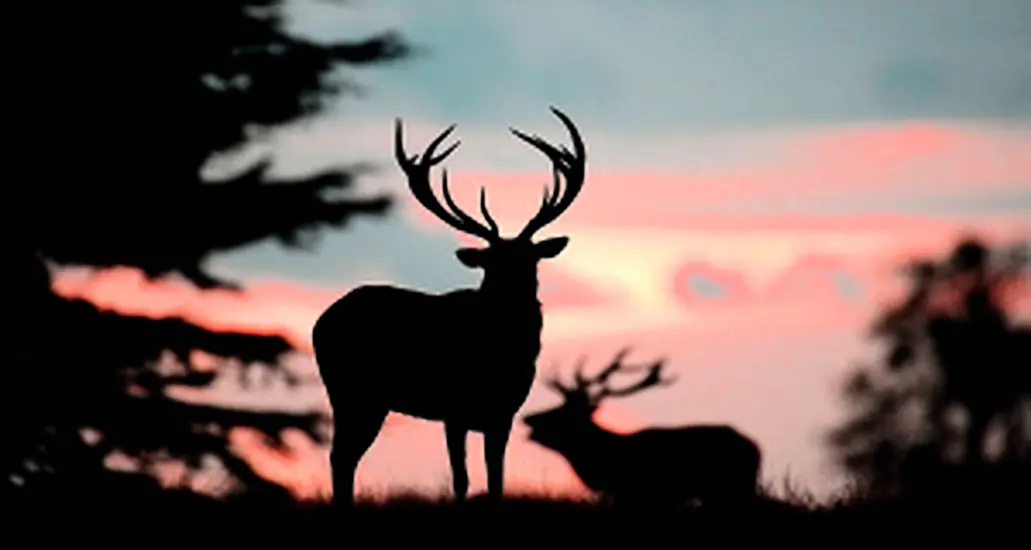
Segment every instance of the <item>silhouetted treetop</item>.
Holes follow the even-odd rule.
[[[846,385],[845,392],[855,415],[831,435],[830,441],[844,467],[874,491],[893,491],[913,487],[932,470],[952,463],[980,469],[984,464],[1026,464],[1031,458],[1031,414],[1031,328],[1012,319],[1013,292],[1028,288],[1030,263],[1026,241],[993,249],[975,239],[963,239],[943,258],[914,260],[905,269],[911,285],[905,296],[875,319],[871,334],[887,344],[882,364],[860,367]]]
[[[353,42],[317,43],[283,31],[284,19],[278,0],[255,0],[220,2],[200,1],[195,2],[198,9],[191,37],[195,42],[192,73],[201,77],[193,81],[199,126],[205,128],[204,140],[194,145],[202,153],[228,150],[244,142],[254,127],[269,127],[316,113],[324,106],[324,100],[347,90],[353,85],[345,80],[332,80],[332,71],[342,64],[360,65],[397,59],[407,55],[409,48],[396,33],[389,32]]]
[[[285,246],[300,246],[306,233],[326,227],[342,227],[355,215],[383,215],[391,203],[387,196],[333,198],[327,193],[349,188],[358,172],[353,169],[327,171],[290,179],[276,179],[269,176],[270,159],[260,157],[233,176],[215,181],[202,177],[201,170],[214,154],[230,154],[274,128],[320,113],[330,99],[355,86],[341,71],[346,67],[391,61],[404,57],[410,48],[394,31],[352,41],[319,43],[286,30],[282,0],[193,1],[154,16],[168,19],[165,25],[180,25],[174,37],[182,50],[158,42],[158,38],[115,32],[122,22],[91,17],[102,42],[107,32],[144,41],[139,52],[129,44],[104,50],[86,69],[93,71],[87,86],[74,92],[89,98],[75,110],[55,101],[45,108],[68,126],[92,130],[90,142],[62,153],[68,158],[47,180],[36,184],[22,203],[34,210],[31,226],[35,247],[61,265],[134,266],[154,277],[177,272],[203,288],[232,285],[207,275],[201,264],[210,253],[229,250],[274,236]]]
[[[40,38],[55,54],[23,57],[25,100],[9,101],[37,118],[23,143],[31,152],[13,160],[34,174],[19,192],[15,207],[24,213],[14,230],[10,270],[19,286],[8,343],[17,360],[4,384],[17,411],[5,419],[13,444],[5,459],[9,482],[28,490],[55,487],[67,495],[106,481],[105,461],[119,453],[143,473],[160,462],[181,461],[194,468],[212,459],[246,487],[285,495],[284,490],[262,479],[228,448],[229,434],[236,428],[255,428],[274,446],[283,429],[298,428],[320,442],[321,414],[242,410],[175,400],[168,391],[179,386],[205,389],[240,365],[241,381],[254,365],[264,365],[292,388],[302,381],[282,364],[294,347],[282,337],[209,330],[181,318],[151,318],[101,310],[87,301],[67,299],[52,293],[50,268],[134,266],[151,278],[179,274],[200,288],[237,288],[237,283],[216,279],[203,266],[209,255],[274,238],[285,246],[302,247],[321,229],[345,227],[354,216],[384,215],[391,204],[389,196],[349,194],[361,164],[286,178],[272,176],[270,157],[250,158],[234,175],[208,176],[204,169],[216,155],[235,155],[274,129],[321,112],[330,99],[355,88],[346,68],[401,59],[409,48],[396,32],[384,32],[350,41],[320,43],[289,30],[283,0],[193,0],[182,4],[61,5],[49,17],[58,21]],[[54,68],[57,57],[71,60],[74,70]],[[197,364],[197,351],[214,358],[214,366]]]
[[[390,203],[386,197],[328,200],[322,193],[351,182],[354,174],[324,173],[297,180],[266,181],[264,176],[269,164],[262,163],[231,181],[189,188],[125,192],[108,204],[85,199],[78,205],[68,202],[69,209],[58,215],[51,211],[55,224],[36,233],[38,247],[53,261],[59,264],[101,267],[128,266],[140,268],[147,276],[156,277],[177,272],[201,288],[237,288],[233,282],[217,280],[203,269],[203,262],[211,253],[224,252],[272,237],[289,246],[301,246],[305,241],[301,238],[322,227],[343,227],[355,215],[384,214]],[[76,231],[67,231],[74,222]]]

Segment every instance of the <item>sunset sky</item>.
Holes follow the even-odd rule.
[[[298,174],[356,162],[374,162],[378,170],[361,180],[361,192],[386,190],[398,197],[398,208],[386,219],[361,220],[342,230],[322,233],[314,253],[287,252],[270,242],[211,260],[214,270],[250,284],[246,297],[189,291],[175,284],[146,284],[133,272],[117,271],[88,281],[73,272],[58,281],[58,289],[130,312],[184,315],[207,326],[283,333],[306,347],[311,325],[323,308],[349,288],[365,282],[391,282],[435,292],[478,283],[479,273],[462,267],[453,250],[477,243],[451,230],[415,204],[391,155],[394,116],[405,119],[407,148],[415,154],[451,122],[462,145],[446,162],[455,199],[473,214],[480,185],[486,187],[490,210],[507,236],[517,232],[536,207],[551,170],[545,158],[507,133],[509,125],[566,144],[568,134],[547,108],[556,105],[574,120],[588,144],[588,176],[581,196],[561,219],[538,236],[569,235],[571,243],[558,258],[540,265],[545,322],[541,371],[558,366],[566,376],[582,354],[598,367],[622,346],[634,346],[633,360],[666,356],[679,383],[606,405],[600,418],[619,430],[680,423],[729,422],[756,439],[765,451],[764,476],[776,481],[789,474],[819,493],[836,484],[819,439],[843,414],[837,386],[852,365],[870,353],[862,334],[876,308],[901,287],[891,270],[911,253],[942,252],[964,231],[1007,240],[1031,236],[1031,3],[1020,0],[713,1],[709,0],[523,0],[514,3],[473,0],[367,0],[346,3],[294,2],[293,28],[317,38],[356,37],[388,26],[399,29],[421,50],[407,62],[353,72],[366,95],[344,98],[321,118],[285,129],[249,153],[272,151],[280,174]],[[360,467],[359,487],[371,490],[440,489],[448,484],[446,452],[440,426],[404,418],[390,421]],[[264,472],[308,496],[328,483],[325,451],[298,439],[289,455],[275,455],[241,432],[235,442]],[[518,424],[509,452],[509,484],[515,487],[576,487],[561,459],[527,442]],[[186,397],[299,408],[326,407],[321,387],[295,394],[280,389],[239,394],[228,380],[211,394]],[[474,492],[484,489],[481,438],[474,436],[469,460]],[[544,387],[534,388],[524,412],[552,405],[556,399]],[[225,158],[211,165],[212,174],[234,170],[239,162]],[[1031,296],[1023,296],[1022,311],[1031,314]]]

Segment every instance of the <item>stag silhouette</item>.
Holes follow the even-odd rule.
[[[566,246],[569,238],[564,236],[533,242],[532,235],[566,211],[582,188],[585,172],[585,146],[576,128],[567,116],[553,107],[552,111],[572,135],[573,152],[510,127],[512,133],[548,157],[553,166],[554,190],[546,189],[538,212],[515,238],[503,238],[488,211],[485,190],[481,188],[480,209],[488,228],[458,208],[449,194],[446,168],[442,174],[443,196],[451,213],[438,202],[430,186],[429,169],[455,151],[459,141],[435,157],[434,151],[455,128],[453,124],[430,143],[421,158],[405,154],[400,118],[395,127],[395,158],[407,177],[410,191],[423,206],[453,228],[485,240],[487,248],[460,248],[455,255],[468,268],[481,268],[485,272],[480,287],[435,294],[383,285],[360,286],[336,301],[318,318],[313,328],[314,354],[333,410],[334,426],[331,460],[334,501],[351,505],[354,501],[354,477],[359,462],[378,435],[387,414],[391,411],[444,424],[455,498],[463,501],[467,496],[466,440],[469,430],[484,434],[489,498],[502,498],[505,453],[516,411],[523,405],[535,378],[543,318],[538,297],[537,262],[556,257]],[[565,179],[564,191],[559,176]]]
[[[631,395],[647,388],[671,384],[675,380],[662,377],[663,360],[649,365],[629,367],[622,362],[628,350],[622,350],[601,373],[589,380],[582,375],[583,362],[576,370],[574,386],[567,387],[554,377],[546,382],[563,397],[563,402],[556,408],[526,416],[523,421],[530,430],[530,440],[563,456],[586,487],[610,498],[615,503],[630,503],[636,506],[675,506],[696,500],[721,506],[750,501],[756,496],[761,456],[760,450],[755,442],[731,427],[722,425],[704,425],[647,429],[628,434],[615,433],[597,424],[592,416],[605,398]],[[615,373],[647,371],[637,383],[621,389],[613,389],[607,381]]]

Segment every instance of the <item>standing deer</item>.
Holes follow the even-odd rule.
[[[480,208],[488,228],[458,208],[449,194],[446,168],[442,174],[443,196],[451,212],[437,201],[430,186],[429,170],[453,152],[459,142],[434,157],[434,151],[454,128],[453,124],[430,143],[421,158],[405,154],[400,119],[395,126],[395,158],[407,177],[409,189],[423,206],[451,227],[487,241],[486,248],[460,248],[455,255],[468,268],[483,268],[484,274],[480,287],[435,294],[384,285],[360,286],[336,301],[318,319],[313,328],[314,354],[333,410],[334,426],[331,460],[334,500],[349,505],[354,503],[354,478],[358,463],[377,436],[389,411],[443,423],[456,500],[465,500],[469,486],[466,464],[466,432],[473,431],[484,434],[489,499],[502,498],[504,458],[515,414],[523,404],[534,381],[543,319],[538,297],[537,265],[540,260],[556,257],[569,243],[565,236],[534,242],[531,236],[565,212],[582,188],[585,172],[585,147],[574,125],[560,110],[551,109],[571,133],[573,152],[512,128],[512,133],[548,157],[553,165],[554,191],[546,189],[540,209],[515,238],[503,238],[487,209],[485,192],[481,187]],[[565,178],[564,193],[559,175]]]
[[[756,443],[730,426],[712,425],[644,429],[627,435],[612,432],[598,425],[591,417],[605,398],[630,395],[650,387],[669,385],[674,380],[662,378],[663,361],[644,367],[627,367],[623,365],[624,350],[594,379],[584,379],[581,366],[575,373],[575,386],[567,387],[556,378],[548,379],[548,385],[562,395],[564,401],[556,408],[527,416],[522,420],[530,429],[529,439],[562,455],[587,487],[610,498],[617,503],[672,505],[684,504],[693,498],[706,503],[725,504],[748,501],[756,497],[761,455]],[[646,376],[637,383],[622,389],[611,389],[607,380],[615,373],[647,370]],[[601,388],[592,392],[592,385]]]

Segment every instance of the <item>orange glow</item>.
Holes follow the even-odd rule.
[[[275,448],[268,444],[260,433],[252,429],[236,428],[230,432],[229,439],[232,450],[252,467],[257,474],[273,482],[288,488],[293,496],[300,500],[318,500],[328,498],[331,494],[328,459],[318,446],[301,432],[294,430],[286,430],[281,436],[283,448]]]

